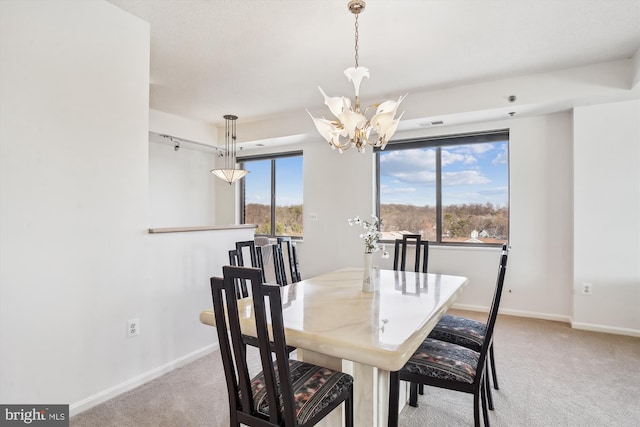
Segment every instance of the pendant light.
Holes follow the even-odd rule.
[[[249,171],[242,169],[236,169],[236,142],[237,138],[236,133],[236,121],[238,117],[234,115],[224,115],[225,123],[225,147],[223,157],[224,155],[224,168],[211,170],[212,173],[219,178],[225,181],[230,185],[235,182],[244,177]]]

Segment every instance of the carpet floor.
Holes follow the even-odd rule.
[[[565,323],[500,315],[496,326],[494,344],[500,390],[493,390],[495,410],[490,413],[491,425],[497,427],[553,427],[558,426],[579,427],[640,427],[640,338],[576,330]],[[201,426],[220,427],[229,425],[228,400],[220,354],[216,351],[150,382],[72,417],[70,427],[130,426],[179,427]],[[426,386],[424,395],[419,397],[419,408],[405,407],[400,414],[399,425],[403,427],[444,426],[473,426],[473,399],[471,395]],[[486,313],[451,311],[478,320],[486,320]],[[257,358],[254,351],[254,368],[257,372]]]

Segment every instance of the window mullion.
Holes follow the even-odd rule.
[[[442,169],[441,154],[442,150],[441,147],[437,147],[436,152],[436,241],[441,244],[442,240],[442,229],[443,225],[442,208]]]
[[[242,224],[246,223],[246,209],[245,202],[246,204],[245,191],[246,191],[245,180],[241,180],[240,184],[239,197],[239,211],[240,223]],[[239,163],[241,169],[245,169],[245,165],[244,161]]]
[[[271,235],[274,236],[276,235],[276,160],[275,158],[271,160]]]

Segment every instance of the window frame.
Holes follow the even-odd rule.
[[[300,157],[303,159],[303,150],[297,150],[295,151],[253,155],[237,157],[237,161],[244,170],[245,168],[245,162],[265,160],[270,160],[271,164],[270,203],[271,215],[270,234],[258,234],[256,235],[273,238],[280,237],[276,235],[276,160],[281,158],[294,157]],[[245,205],[246,200],[245,195],[245,178],[240,181],[240,195],[239,200],[240,224],[246,224]],[[289,236],[294,240],[302,240],[303,236]]]
[[[475,243],[442,241],[442,207],[442,175],[441,152],[442,148],[446,147],[498,142],[507,140],[507,153],[510,154],[510,130],[506,128],[493,130],[445,135],[429,136],[390,141],[386,146],[387,150],[383,150],[379,147],[374,148],[376,177],[375,202],[376,215],[380,218],[381,213],[380,202],[381,179],[380,166],[380,152],[389,151],[429,148],[436,149],[436,207],[436,241],[429,241],[430,244],[441,246],[472,247],[500,247],[505,243]],[[508,227],[507,240],[506,244],[509,244],[511,231],[510,183],[510,155],[507,155],[507,191]],[[393,243],[393,240],[383,240],[382,243]]]

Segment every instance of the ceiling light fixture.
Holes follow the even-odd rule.
[[[395,115],[399,105],[406,96],[402,96],[396,101],[391,100],[369,106],[361,112],[360,108],[359,89],[362,79],[369,76],[369,68],[359,66],[358,44],[359,36],[358,31],[359,27],[358,20],[359,15],[364,9],[366,5],[365,0],[350,0],[347,7],[355,16],[355,67],[350,67],[344,71],[345,77],[354,84],[355,94],[355,101],[353,107],[350,99],[343,97],[328,97],[322,89],[318,87],[324,97],[325,103],[337,120],[332,121],[324,118],[315,118],[307,111],[313,120],[318,132],[323,136],[333,149],[337,149],[340,153],[352,147],[356,147],[358,151],[364,153],[367,145],[384,148],[395,132],[403,113],[396,120]],[[368,120],[366,116],[369,109],[375,109],[375,114]]]
[[[231,184],[244,177],[249,171],[235,168],[236,164],[236,142],[237,138],[236,133],[236,121],[238,117],[234,115],[224,115],[225,123],[225,148],[224,152],[225,162],[224,168],[211,170],[211,172],[219,178]]]

